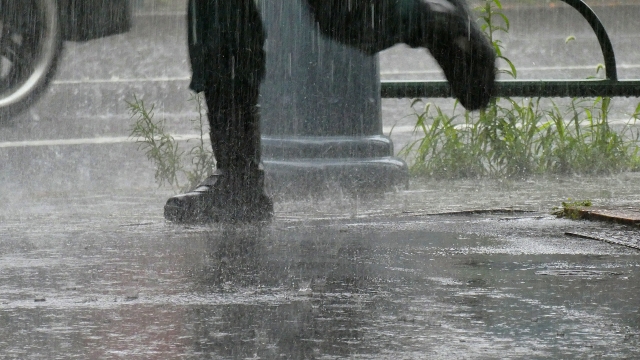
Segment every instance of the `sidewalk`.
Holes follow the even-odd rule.
[[[636,300],[640,290],[640,251],[603,242],[567,236],[571,233],[638,238],[638,232],[620,225],[560,219],[548,214],[549,207],[565,197],[588,198],[597,203],[639,205],[638,174],[629,174],[614,178],[557,180],[530,182],[452,182],[413,184],[411,190],[387,194],[382,198],[354,199],[337,195],[327,199],[277,201],[275,221],[263,226],[181,226],[165,222],[160,211],[169,191],[113,191],[42,196],[2,210],[0,217],[0,351],[5,358],[126,359],[278,358],[477,359],[585,358],[590,357],[637,358],[640,354],[640,315]],[[463,210],[503,208],[495,213]],[[610,185],[607,192],[599,186],[602,181]]]

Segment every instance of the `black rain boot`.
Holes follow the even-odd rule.
[[[273,213],[273,205],[271,199],[265,194],[263,171],[259,168],[260,150],[259,113],[256,104],[257,94],[241,91],[228,98],[228,93],[223,96],[227,99],[221,100],[217,93],[204,93],[209,109],[215,109],[215,104],[225,101],[233,106],[223,111],[209,111],[209,118],[211,129],[211,141],[216,161],[217,171],[209,177],[189,193],[174,196],[167,201],[164,213],[167,220],[185,223],[223,222],[232,223],[270,220]]]
[[[273,212],[273,204],[271,200],[264,192],[264,176],[262,170],[257,170],[248,176],[241,176],[220,170],[216,170],[213,175],[207,178],[193,190],[187,193],[174,196],[169,199],[164,208],[164,219],[179,223],[208,223],[212,222],[239,223],[266,221],[271,219]]]
[[[464,0],[421,0],[420,4],[423,16],[421,20],[423,26],[420,33],[413,32],[410,36],[409,45],[415,47],[426,47],[441,67],[450,85],[453,94],[467,110],[474,110],[485,107],[493,96],[495,87],[495,70],[496,54],[492,44],[470,15]]]

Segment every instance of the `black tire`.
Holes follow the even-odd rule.
[[[57,0],[0,0],[0,121],[4,121],[26,109],[38,100],[48,85],[54,75],[62,48],[62,31]]]

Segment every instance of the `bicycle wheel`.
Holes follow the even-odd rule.
[[[0,122],[24,110],[37,101],[53,77],[62,47],[62,33],[58,9],[57,0],[0,0]]]

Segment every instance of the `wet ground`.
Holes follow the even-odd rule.
[[[78,194],[71,196],[41,198],[0,214],[0,351],[6,359],[99,359],[340,358],[439,359],[552,358],[635,358],[640,356],[640,252],[626,247],[566,236],[566,231],[640,242],[637,230],[617,225],[559,219],[548,214],[551,203],[567,196],[588,197],[599,203],[639,204],[638,175],[630,174],[627,178],[544,180],[514,183],[494,182],[453,182],[444,190],[441,184],[412,184],[411,189],[364,200],[337,196],[316,200],[278,201],[274,222],[250,226],[179,226],[164,221],[160,209],[169,192],[160,191],[141,194]],[[607,194],[598,189],[598,180],[618,184],[619,192]],[[463,211],[481,208],[503,209],[494,213],[469,214]]]
[[[124,102],[135,93],[156,104],[158,112],[178,134],[190,131],[188,119],[193,116],[186,88],[188,76],[184,44],[184,14],[168,12],[139,12],[131,33],[84,44],[69,44],[57,80],[38,105],[0,128],[0,357],[10,359],[78,359],[361,358],[391,359],[600,358],[640,358],[640,252],[623,246],[565,235],[572,233],[640,245],[638,230],[618,225],[555,218],[548,213],[566,199],[592,200],[594,205],[640,207],[640,173],[604,177],[536,178],[521,180],[413,181],[408,189],[377,196],[352,197],[329,188],[331,196],[296,200],[276,196],[276,214],[272,223],[252,226],[180,226],[163,221],[162,206],[172,191],[155,186],[152,167],[127,137],[130,122]],[[600,59],[584,30],[569,30],[574,23],[558,16],[549,27],[516,29],[507,42],[523,67],[522,78],[589,76]],[[621,10],[601,9],[622,64],[621,78],[638,78],[639,58],[634,49],[639,37],[630,6]],[[422,53],[396,47],[381,55],[382,78],[436,78],[440,75]],[[396,126],[392,135],[398,149],[412,137],[409,100],[384,100],[383,105],[385,132]],[[634,100],[615,99],[623,115]],[[564,44],[567,35],[576,35],[578,41]],[[516,12],[522,22],[530,15]]]

